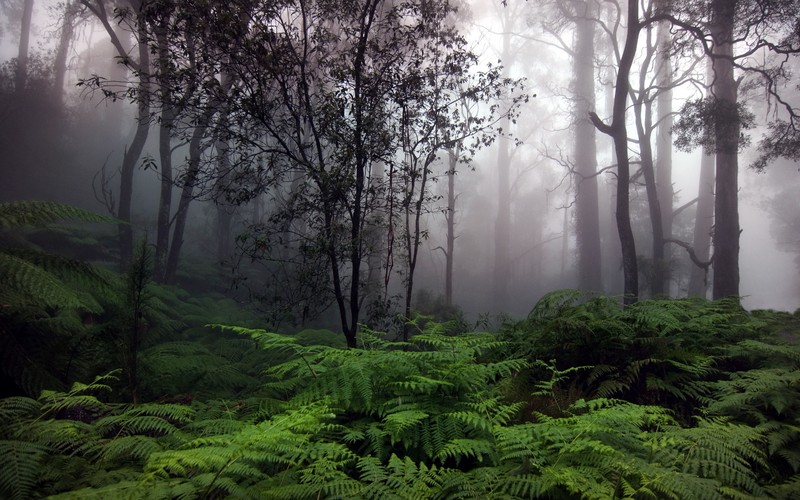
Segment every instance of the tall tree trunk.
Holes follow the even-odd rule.
[[[507,309],[509,298],[508,292],[510,277],[511,233],[510,227],[511,221],[510,183],[509,178],[510,164],[509,143],[501,137],[497,142],[498,149],[497,162],[498,187],[497,196],[498,206],[495,224],[494,266],[493,281],[493,302],[494,310],[499,312]],[[510,120],[506,117],[503,125],[505,131],[510,124]]]
[[[494,245],[493,290],[493,307],[496,312],[507,310],[509,301],[509,287],[511,279],[510,267],[511,253],[511,204],[509,140],[502,137],[497,139],[497,201],[498,205],[495,224]],[[505,65],[504,76],[506,76],[515,56],[511,48],[511,35],[517,20],[511,10],[504,10],[501,22],[503,27],[500,58]],[[506,116],[502,123],[503,130],[509,132],[511,125],[511,120]]]
[[[125,110],[123,100],[109,102],[103,107],[102,116],[104,132],[109,145],[118,146],[124,133],[123,128],[125,121]],[[107,72],[110,81],[116,84],[121,84],[127,80],[129,68],[126,64],[123,64],[119,58],[117,49],[112,46]],[[123,25],[118,25],[113,28],[114,35],[119,41],[122,52],[127,53],[132,49],[132,33]],[[85,74],[89,74],[87,68]]]
[[[373,298],[369,300],[377,301],[382,297],[384,288],[383,257],[385,250],[384,238],[385,220],[376,214],[370,218],[365,236],[368,242],[367,266],[368,270],[368,289],[365,294]],[[385,178],[385,164],[381,162],[376,162],[371,165],[369,196],[372,200],[367,204],[376,206],[382,198],[383,185]]]
[[[715,154],[713,148],[704,148],[700,164],[699,183],[692,246],[698,259],[702,262],[709,262],[710,254],[714,212]],[[708,268],[702,268],[692,263],[688,291],[688,296],[706,298],[708,290]],[[711,88],[714,79],[713,62],[709,59],[706,76],[707,94],[710,98],[713,94]]]
[[[220,264],[228,261],[233,256],[232,225],[234,212],[234,208],[230,206],[222,200],[217,200],[216,206],[217,234],[217,262]],[[229,146],[226,140],[218,138],[215,145],[217,153],[217,180],[224,179],[231,169],[231,164],[229,152]],[[218,192],[217,196],[221,196]]]
[[[64,87],[67,67],[66,63],[68,51],[73,38],[75,17],[79,7],[77,2],[69,1],[65,4],[60,35],[54,62],[54,73],[53,96],[54,101],[60,105],[63,104]]]
[[[622,269],[621,250],[616,223],[614,216],[616,212],[616,185],[609,182],[605,184],[603,191],[603,231],[605,235],[604,253],[607,272],[604,282],[608,293],[616,295],[623,293],[623,282],[621,270]],[[614,69],[609,66],[607,70],[607,83],[605,87],[605,96],[604,109],[607,116],[613,116],[614,96],[614,80],[615,74]],[[617,165],[617,160],[613,141],[610,145],[610,165]]]
[[[138,21],[139,49],[138,78],[137,126],[133,141],[126,150],[123,159],[120,178],[120,199],[117,217],[126,223],[119,225],[119,235],[120,263],[123,270],[127,269],[131,261],[133,253],[133,228],[131,224],[131,208],[133,189],[133,176],[136,164],[141,156],[149,131],[150,96],[149,57],[149,48],[146,42],[147,38],[145,20],[140,17]]]
[[[170,59],[168,35],[168,18],[159,21],[156,30],[156,41],[158,48],[159,88],[162,100],[162,104],[159,131],[160,185],[160,195],[157,219],[156,238],[156,246],[154,258],[154,280],[158,283],[163,283],[166,275],[167,257],[169,246],[169,236],[171,216],[172,193],[174,185],[172,159],[172,132],[176,115],[175,110],[170,103],[172,96],[169,83]]]
[[[446,260],[445,273],[445,304],[450,307],[453,303],[453,272],[454,254],[456,201],[455,188],[455,176],[460,147],[448,150],[449,166],[447,173],[448,186],[447,197],[447,207],[445,215],[447,227],[445,255]]]
[[[740,233],[738,206],[738,160],[739,130],[738,123],[731,126],[728,119],[717,119],[715,133],[717,149],[716,160],[715,205],[715,225],[713,234],[714,262],[713,299],[739,295],[739,261]],[[733,29],[737,0],[712,0],[712,24],[711,31],[714,43],[714,54],[713,63],[714,75],[713,92],[719,109],[724,110],[726,115],[735,112],[737,101],[737,85],[734,78],[733,57]]]
[[[21,93],[25,90],[27,79],[27,74],[29,54],[30,35],[34,0],[25,0],[24,2],[18,51],[17,64],[15,78],[15,90],[17,94]]]
[[[615,90],[612,121],[611,125],[607,125],[594,113],[590,114],[593,123],[600,131],[610,136],[613,140],[618,163],[617,174],[617,182],[616,219],[622,253],[624,282],[623,300],[626,305],[634,303],[638,300],[638,265],[635,245],[630,218],[629,188],[630,182],[630,163],[628,153],[628,135],[625,115],[630,86],[629,80],[630,72],[638,43],[639,33],[641,28],[638,17],[638,2],[630,1],[627,8],[628,27],[625,42],[618,69]]]
[[[672,145],[671,130],[673,125],[672,86],[672,65],[670,55],[670,45],[671,41],[670,24],[665,21],[658,24],[657,41],[657,53],[658,59],[656,64],[657,78],[656,83],[660,90],[657,99],[657,107],[658,113],[656,143],[656,184],[658,197],[661,207],[661,225],[664,239],[672,239],[674,193],[672,183]],[[670,295],[671,271],[671,246],[664,242],[663,247],[662,276],[663,282],[662,289],[665,294]]]
[[[586,0],[579,3],[576,19],[576,37],[573,61],[575,80],[575,106],[574,110],[575,130],[575,150],[574,154],[576,178],[576,234],[578,258],[578,285],[582,290],[603,292],[598,201],[598,184],[596,175],[596,130],[589,118],[589,113],[596,107],[595,90],[594,38],[596,9],[594,0]]]
[[[194,188],[200,171],[203,149],[202,140],[205,136],[213,112],[209,111],[194,128],[189,144],[189,158],[179,202],[175,213],[172,239],[167,259],[164,278],[164,283],[175,284],[184,237],[190,203],[194,198]]]

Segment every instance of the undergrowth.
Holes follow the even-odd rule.
[[[430,320],[408,343],[390,341],[365,327],[356,350],[309,342],[323,331],[295,337],[246,326],[200,326],[202,303],[185,328],[196,336],[157,342],[141,351],[143,403],[133,405],[115,398],[117,372],[99,376],[92,383],[0,400],[0,449],[4,463],[0,477],[3,498],[372,498],[790,498],[798,490],[800,385],[796,315],[769,312],[747,313],[733,301],[651,300],[623,310],[610,298],[583,299],[577,292],[560,292],[542,299],[528,318],[497,333],[461,332]]]

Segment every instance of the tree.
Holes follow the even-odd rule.
[[[684,129],[710,131],[683,142],[685,146],[711,146],[716,154],[715,204],[713,241],[714,249],[713,264],[714,272],[713,295],[714,299],[739,295],[739,244],[740,232],[738,208],[739,151],[748,140],[741,131],[751,126],[753,118],[737,100],[741,82],[746,78],[763,88],[769,100],[776,104],[774,116],[783,115],[771,121],[769,134],[760,142],[761,155],[753,165],[758,170],[779,157],[795,158],[798,121],[800,114],[797,108],[781,96],[780,87],[787,76],[786,68],[790,59],[800,53],[800,39],[796,32],[796,14],[800,6],[798,0],[712,0],[706,18],[702,6],[690,1],[681,4],[680,13],[665,18],[692,36],[711,59],[714,76],[711,88],[712,98],[705,101],[691,101],[684,107]],[[769,55],[766,59],[752,57],[758,53]]]
[[[639,18],[638,1],[628,2],[627,17],[628,25],[623,50],[621,54],[616,80],[611,124],[605,124],[594,111],[589,114],[596,129],[612,138],[617,159],[616,221],[622,252],[624,283],[624,304],[636,303],[639,294],[638,277],[638,267],[635,243],[631,226],[629,205],[630,165],[626,119],[627,100],[630,88],[629,78],[638,43],[639,33],[643,26]]]
[[[738,118],[731,121],[722,119],[718,115],[714,131],[716,144],[715,221],[713,234],[714,264],[713,298],[717,299],[729,296],[739,296],[739,268],[738,264],[740,231],[738,211],[738,156],[740,129]],[[712,56],[714,76],[712,91],[718,111],[728,115],[737,116],[737,84],[734,74],[734,23],[738,0],[712,0],[711,5],[712,14],[710,32],[713,42],[713,52]]]
[[[589,113],[595,109],[595,64],[594,60],[595,30],[598,8],[593,0],[576,2],[575,22],[575,40],[573,56],[573,69],[575,77],[575,108],[573,114],[575,133],[575,151],[574,156],[576,180],[576,189],[575,208],[579,287],[585,291],[603,291],[601,257],[599,216],[595,127],[589,118]]]
[[[458,75],[468,75],[475,63],[464,47],[464,42],[448,20],[454,9],[447,1],[394,3],[381,0],[349,1],[342,5],[299,0],[282,5],[278,10],[265,3],[234,3],[230,9],[252,9],[251,23],[236,23],[221,11],[208,12],[209,39],[227,56],[222,70],[244,84],[225,101],[231,125],[227,139],[228,149],[240,155],[236,168],[267,179],[265,185],[273,186],[285,179],[299,179],[289,194],[289,202],[272,215],[272,220],[286,227],[294,221],[302,221],[303,231],[277,233],[297,238],[296,248],[304,261],[326,265],[328,291],[315,290],[316,296],[331,294],[348,345],[355,347],[367,275],[365,267],[371,251],[369,226],[385,214],[387,222],[405,211],[405,247],[409,266],[414,267],[416,249],[424,233],[419,219],[432,199],[427,187],[432,163],[457,137],[447,129],[451,124]],[[378,195],[396,196],[397,192],[375,188],[380,165],[387,165],[386,181],[398,189],[407,182],[396,213],[386,213],[388,203]],[[497,87],[477,88],[466,86],[464,97],[476,101],[501,90]],[[266,241],[261,255],[269,259],[271,242]],[[247,150],[257,153],[258,161],[248,163]]]
[[[400,86],[401,92],[396,98],[400,103],[400,121],[402,161],[397,169],[400,179],[399,205],[403,212],[404,242],[403,253],[407,266],[404,277],[405,291],[405,316],[407,323],[412,320],[412,298],[420,244],[427,236],[423,226],[422,217],[439,198],[431,193],[430,184],[438,175],[433,168],[448,151],[459,156],[451,159],[446,171],[450,180],[454,176],[457,163],[469,164],[476,151],[491,144],[496,136],[498,123],[502,123],[506,130],[515,119],[516,106],[527,97],[508,95],[520,84],[505,76],[503,68],[493,68],[475,73],[478,61],[477,56],[466,49],[466,42],[452,26],[444,29],[432,42],[416,47],[419,53],[412,56],[412,60],[427,60],[420,68],[408,68]],[[503,143],[498,151],[506,151],[505,163],[506,177],[500,181],[509,189],[507,176],[508,162],[507,146]],[[505,200],[498,200],[501,206],[509,203],[510,193],[505,193]],[[510,256],[506,256],[501,264],[507,269],[510,265]],[[502,224],[509,230],[510,220],[502,221],[498,219],[498,226]],[[403,329],[403,336],[407,341],[408,327]]]
[[[149,133],[150,123],[151,82],[150,71],[150,52],[148,44],[147,25],[142,12],[142,3],[138,0],[132,0],[117,12],[119,24],[128,24],[130,30],[136,33],[138,50],[138,60],[132,58],[112,25],[108,15],[108,4],[106,0],[81,0],[82,4],[100,21],[117,51],[117,55],[122,63],[129,67],[137,79],[136,90],[129,95],[137,103],[136,131],[130,145],[126,148],[120,171],[119,207],[110,202],[109,207],[112,211],[116,209],[116,217],[126,223],[119,225],[120,266],[127,270],[133,256],[133,227],[131,223],[131,206],[133,194],[133,175],[136,165],[140,158]],[[103,83],[102,77],[96,76],[82,81],[81,84],[100,88]],[[116,94],[108,89],[104,94],[110,98]]]
[[[29,44],[33,10],[34,0],[24,0],[18,51],[15,85],[16,93],[22,93],[25,89],[28,69],[29,49]]]

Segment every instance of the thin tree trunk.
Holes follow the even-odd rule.
[[[511,237],[510,225],[511,221],[510,183],[509,179],[510,161],[508,141],[501,138],[497,141],[498,147],[497,164],[498,186],[497,196],[498,206],[495,224],[495,244],[493,286],[493,302],[494,310],[499,312],[507,309],[509,298],[508,292],[510,279]],[[506,117],[503,125],[505,131],[510,124],[510,120]]]
[[[170,103],[172,96],[168,80],[170,70],[168,40],[168,20],[161,20],[156,30],[156,41],[158,48],[159,85],[162,101],[161,117],[159,129],[160,187],[160,195],[157,219],[156,240],[156,246],[154,258],[154,280],[158,283],[163,283],[166,275],[167,256],[169,248],[169,237],[171,214],[172,192],[174,185],[172,159],[172,132],[176,115],[175,110]]]
[[[657,297],[663,295],[664,242],[661,204],[658,193],[652,147],[651,143],[653,130],[652,117],[652,102],[645,102],[647,97],[642,93],[645,87],[646,74],[642,72],[639,79],[640,92],[638,96],[632,95],[634,100],[635,120],[640,151],[641,168],[645,184],[652,238],[652,262],[650,280],[650,289],[652,296]],[[648,67],[650,62],[646,61],[643,67]]]
[[[629,196],[630,172],[630,163],[628,155],[628,138],[625,114],[630,85],[628,79],[637,47],[640,28],[638,17],[638,2],[632,1],[628,3],[627,17],[628,25],[625,43],[618,70],[615,91],[612,121],[611,125],[605,125],[594,112],[590,115],[595,126],[602,132],[612,137],[618,161],[617,182],[616,219],[622,253],[624,281],[623,303],[627,305],[638,301],[638,267],[635,243],[631,226]]]
[[[120,199],[117,217],[126,223],[119,225],[120,265],[123,270],[129,266],[133,253],[133,228],[131,224],[131,208],[133,189],[133,174],[145,144],[149,132],[150,94],[149,57],[149,48],[147,44],[146,28],[144,19],[140,18],[138,23],[139,41],[139,56],[138,73],[139,77],[137,111],[137,126],[133,141],[125,152],[123,159],[120,178]]]
[[[447,172],[448,187],[447,198],[447,207],[445,215],[447,227],[445,255],[446,260],[445,273],[445,304],[450,307],[453,303],[453,272],[454,254],[456,201],[455,188],[455,176],[458,157],[458,148],[448,150],[449,158],[449,168]]]
[[[713,233],[714,261],[713,299],[739,295],[739,244],[740,232],[738,206],[738,161],[739,127],[717,119],[715,132],[717,149],[716,160],[715,205],[715,224]],[[712,0],[712,35],[714,42],[714,53],[713,64],[714,74],[713,93],[721,108],[730,112],[736,109],[737,97],[737,85],[734,78],[733,57],[733,33],[734,19],[737,0]]]
[[[15,90],[17,94],[21,93],[25,90],[27,79],[27,73],[29,54],[30,35],[34,0],[25,0],[23,8],[23,13],[21,23],[21,27],[18,51],[17,64],[15,78]]]
[[[68,51],[73,38],[75,17],[78,7],[78,3],[70,1],[65,4],[64,13],[59,41],[54,62],[54,74],[53,95],[54,101],[60,105],[63,104],[64,87],[67,67],[66,63]]]
[[[578,258],[578,285],[582,290],[603,292],[598,203],[598,185],[596,173],[596,130],[587,115],[596,107],[595,90],[594,38],[595,30],[595,21],[594,0],[587,0],[580,3],[575,21],[576,27],[576,38],[573,62],[575,77],[575,107],[574,111],[575,129],[576,213],[576,235]]]
[[[187,220],[190,203],[194,198],[194,188],[200,171],[203,149],[202,141],[207,130],[213,112],[209,111],[202,121],[196,125],[189,143],[189,159],[180,198],[174,219],[173,233],[165,270],[164,283],[171,284],[175,283]]]

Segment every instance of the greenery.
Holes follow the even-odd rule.
[[[9,233],[0,256],[5,287],[1,317],[3,372],[11,388],[0,402],[0,495],[4,498],[422,498],[792,498],[800,484],[800,313],[743,310],[737,300],[664,299],[644,301],[622,308],[617,297],[587,296],[576,290],[555,291],[541,299],[523,321],[507,322],[495,332],[475,332],[459,317],[444,322],[423,315],[412,322],[407,343],[362,325],[356,348],[347,348],[341,335],[325,329],[305,329],[292,336],[261,328],[257,316],[218,294],[195,297],[180,289],[150,283],[149,246],[143,241],[128,273],[117,275],[98,266],[51,255],[35,247],[18,231]],[[3,227],[44,224],[69,217],[101,221],[90,214],[50,204],[0,204]]]

